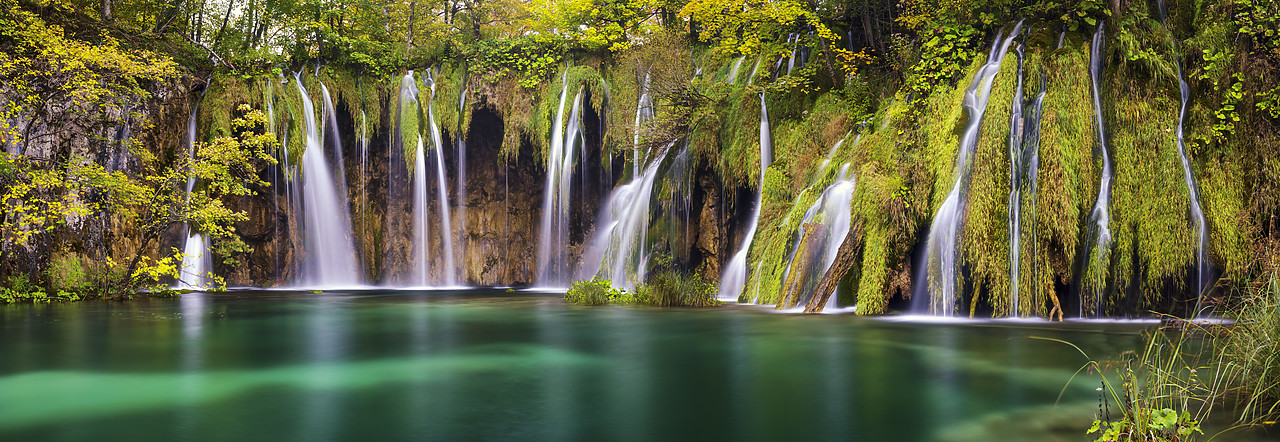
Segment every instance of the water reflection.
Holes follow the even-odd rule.
[[[1139,324],[1076,324],[1065,328],[998,323],[977,325],[901,323],[838,315],[807,316],[767,314],[748,307],[696,310],[566,306],[553,294],[369,292],[315,294],[272,292],[197,294],[145,303],[60,305],[0,315],[0,404],[24,404],[0,412],[0,440],[223,440],[240,434],[256,440],[850,440],[932,440],[990,416],[1049,407],[1082,360],[1072,348],[1028,339],[1032,334],[1069,340],[1099,358],[1137,347]],[[1094,380],[1079,380],[1066,391],[1065,405],[1094,401]],[[969,440],[991,439],[980,427]]]
[[[318,441],[337,440],[335,426],[341,422],[340,402],[343,395],[338,389],[342,371],[341,362],[346,359],[351,331],[348,316],[350,309],[344,306],[342,298],[332,295],[320,295],[308,299],[306,322],[307,386],[302,405],[304,411],[297,434],[303,435],[303,440]]]
[[[201,293],[188,293],[180,296],[179,300],[182,335],[180,347],[181,359],[180,365],[178,414],[176,420],[177,432],[190,440],[198,439],[200,412],[201,384],[204,353],[203,334],[206,311],[207,294]]]

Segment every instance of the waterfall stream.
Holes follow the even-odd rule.
[[[1018,45],[1016,52],[1018,59],[1017,84],[1011,110],[1011,121],[1009,139],[1010,170],[1009,211],[1010,277],[1010,307],[1009,316],[1016,317],[1029,313],[1020,309],[1020,293],[1023,257],[1022,238],[1025,233],[1034,241],[1035,237],[1035,202],[1038,179],[1040,127],[1042,105],[1046,92],[1046,81],[1042,72],[1039,91],[1030,101],[1024,101],[1024,81],[1026,74],[1024,68],[1024,42]],[[1022,212],[1024,200],[1028,203],[1029,214],[1025,218]],[[1024,218],[1031,220],[1028,233],[1024,231]],[[1031,258],[1033,265],[1036,257],[1033,251]]]
[[[580,114],[582,103],[582,90],[578,91],[573,99],[572,108],[568,121],[564,121],[564,111],[569,87],[566,73],[563,77],[558,110],[552,131],[552,137],[548,155],[547,178],[542,211],[537,263],[538,285],[546,287],[560,287],[568,284],[568,258],[567,254],[571,180],[575,162],[575,143],[581,141],[582,136]]]
[[[829,185],[806,211],[801,222],[793,234],[793,245],[784,268],[783,281],[803,281],[803,287],[797,291],[801,294],[795,300],[799,305],[803,305],[813,296],[818,295],[814,292],[819,281],[835,261],[838,250],[851,229],[852,199],[857,180],[849,174],[850,163],[844,163],[841,167],[836,181]],[[796,257],[807,234],[817,234],[820,230],[824,236],[806,252],[818,259],[796,263]],[[829,298],[826,307],[837,307],[837,302]],[[786,291],[788,286],[785,282],[781,288]],[[806,266],[796,267],[806,263]]]
[[[1100,84],[1104,69],[1105,23],[1099,22],[1092,38],[1090,52],[1090,72],[1095,122],[1095,129],[1098,139],[1098,149],[1101,153],[1103,166],[1098,195],[1090,216],[1093,226],[1093,234],[1096,238],[1093,244],[1086,244],[1093,252],[1087,248],[1080,258],[1091,266],[1095,263],[1101,263],[1098,267],[1105,268],[1109,260],[1111,241],[1111,233],[1109,227],[1110,216],[1109,212],[1113,172],[1113,166],[1107,142],[1106,129],[1102,112]],[[1101,316],[1103,307],[1102,296],[1103,287],[1095,287],[1093,295],[1088,299],[1084,299],[1088,294],[1081,291],[1080,315],[1085,317],[1088,312]],[[1085,307],[1092,302],[1092,309]]]
[[[606,200],[596,225],[597,232],[584,257],[579,277],[584,280],[600,277],[609,281],[616,287],[630,289],[642,282],[647,265],[646,238],[649,228],[653,190],[658,177],[661,160],[653,159],[645,168],[642,174],[637,176],[630,182],[615,189]]]
[[[434,114],[433,106],[435,95],[435,81],[429,74],[424,80],[432,94],[427,100],[427,121],[429,125],[431,140],[435,154],[435,159],[437,183],[437,192],[440,212],[443,253],[442,283],[448,287],[458,286],[453,245],[455,232],[452,228],[452,223],[446,185],[447,179],[445,175],[442,139]],[[419,165],[423,162],[420,146]]]
[[[995,77],[1012,41],[1020,33],[1022,22],[1018,21],[1008,35],[998,34],[993,44],[985,65],[981,66],[966,91],[963,104],[969,115],[968,124],[960,140],[957,155],[952,189],[934,217],[929,233],[926,253],[927,263],[922,270],[924,279],[917,278],[917,292],[914,298],[915,307],[934,315],[949,316],[954,314],[957,297],[957,283],[960,276],[958,258],[963,214],[966,204],[966,195],[972,156],[978,140],[979,131]]]
[[[463,118],[467,104],[466,100],[468,91],[465,85],[466,81],[464,76],[464,83],[459,94],[458,115],[454,133],[456,145],[457,179],[455,209],[454,215],[459,219],[456,238],[459,256],[462,256],[465,263],[467,254],[466,250],[468,221],[467,214],[468,203],[467,196],[467,146],[462,132]]]
[[[1183,171],[1183,178],[1189,194],[1190,210],[1193,222],[1197,230],[1196,271],[1197,276],[1195,289],[1198,301],[1204,291],[1209,278],[1209,264],[1207,255],[1208,243],[1208,233],[1206,220],[1200,201],[1199,191],[1189,156],[1186,149],[1184,137],[1184,127],[1187,116],[1187,110],[1190,98],[1190,88],[1185,79],[1185,74],[1181,68],[1181,63],[1177,53],[1177,40],[1170,34],[1170,43],[1173,48],[1171,57],[1176,70],[1180,93],[1180,103],[1176,133],[1176,143]],[[1160,10],[1160,21],[1168,32],[1163,1],[1157,3]],[[1202,307],[1197,304],[1197,316]]]
[[[184,246],[182,260],[177,288],[197,290],[204,289],[209,285],[209,275],[212,269],[212,258],[209,252],[211,245],[208,238],[188,224],[185,226],[188,232]],[[194,106],[188,122],[186,143],[189,157],[194,160],[196,154],[197,120],[199,105],[203,98],[203,91],[200,98]],[[188,179],[185,190],[188,196],[194,191],[197,179],[192,174]]]
[[[748,252],[756,231],[762,199],[765,179],[765,172],[772,161],[772,139],[767,107],[763,93],[759,95],[761,105],[760,136],[760,165],[759,186],[749,220],[746,233],[737,251],[726,265],[723,271],[719,284],[717,298],[723,301],[737,301],[747,281],[747,264]]]
[[[303,215],[304,254],[299,281],[306,286],[323,288],[355,286],[361,284],[360,271],[357,263],[345,188],[341,181],[334,179],[334,172],[324,151],[325,145],[318,127],[313,103],[302,81],[299,73],[295,73],[295,82],[302,101],[306,136],[306,148],[302,155],[301,174],[301,203]],[[330,121],[335,119],[326,88],[321,84]],[[333,136],[335,148],[341,148],[335,132]],[[341,158],[340,151],[336,157]]]

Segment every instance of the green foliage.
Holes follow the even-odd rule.
[[[1241,123],[1241,116],[1238,109],[1245,95],[1243,91],[1243,77],[1239,73],[1230,75],[1230,86],[1221,88],[1218,81],[1213,81],[1213,91],[1217,94],[1221,94],[1222,98],[1221,104],[1214,111],[1212,124],[1208,126],[1207,133],[1195,136],[1188,144],[1192,151],[1193,156],[1197,156],[1203,148],[1211,143],[1224,143],[1235,133],[1237,124]]]
[[[87,270],[77,255],[65,251],[54,255],[46,272],[52,289],[56,291],[78,291],[87,289],[90,285],[91,278]]]
[[[927,98],[939,87],[950,87],[954,81],[974,59],[977,54],[976,49],[981,36],[978,29],[968,24],[948,24],[934,28],[932,35],[926,35],[926,41],[918,47],[920,52],[919,61],[911,67],[908,82],[905,86],[906,91],[917,101]]]
[[[1198,421],[1192,419],[1189,411],[1183,409],[1180,414],[1172,409],[1164,408],[1153,410],[1136,410],[1131,413],[1125,413],[1124,418],[1116,421],[1095,420],[1093,424],[1085,433],[1090,434],[1098,433],[1097,442],[1120,441],[1182,441],[1191,440],[1194,436],[1203,434]]]
[[[651,276],[647,282],[636,288],[633,302],[662,307],[709,307],[718,306],[722,303],[716,299],[717,287],[709,278],[701,274],[692,275],[677,271],[659,271],[656,275]]]
[[[565,295],[565,301],[573,304],[593,306],[605,305],[609,303],[611,298],[621,295],[623,291],[613,288],[609,281],[592,279],[593,280],[580,281],[574,282]]]
[[[472,55],[473,62],[469,68],[472,73],[480,75],[483,81],[493,83],[510,73],[516,73],[519,85],[524,88],[531,89],[548,78],[559,69],[567,48],[561,40],[549,36],[535,35],[535,36],[495,39],[488,39],[478,42]]]
[[[1205,330],[1191,323],[1181,323],[1180,328],[1158,329],[1144,333],[1145,346],[1139,353],[1127,352],[1118,360],[1101,361],[1091,360],[1080,369],[1098,373],[1102,378],[1102,387],[1098,388],[1100,403],[1097,418],[1086,432],[1098,435],[1097,441],[1193,441],[1203,434],[1199,424],[1208,418],[1230,387],[1231,381],[1221,376],[1228,374],[1213,365],[1216,357]],[[1070,345],[1085,356],[1090,357],[1073,344],[1046,338],[1041,338]]]
[[[732,0],[691,0],[680,11],[681,16],[700,24],[699,37],[702,42],[714,43],[713,50],[728,54],[763,55],[767,58],[773,58],[791,49],[784,45],[788,34],[803,30],[805,25],[811,26],[817,39],[836,41],[840,40],[819,18],[809,5],[795,0],[766,1]],[[809,39],[802,43],[812,47],[818,46],[816,39]]]
[[[1257,93],[1257,101],[1255,105],[1258,110],[1263,112],[1272,119],[1276,120],[1280,120],[1280,86],[1277,86],[1276,88]]]
[[[1221,357],[1223,369],[1235,383],[1238,407],[1238,423],[1247,424],[1276,421],[1280,414],[1280,353],[1280,294],[1280,278],[1273,272],[1240,292],[1239,304],[1234,306],[1229,314],[1237,323],[1217,340],[1218,346],[1216,350]]]
[[[21,120],[30,121],[29,129],[38,123],[53,125],[73,115],[125,108],[132,102],[148,99],[151,95],[145,86],[150,83],[167,81],[178,77],[178,65],[168,57],[144,50],[134,50],[107,31],[85,38],[69,35],[62,26],[49,23],[30,6],[15,0],[0,0],[0,29],[0,78],[6,78],[4,99],[0,99],[0,144],[23,144],[27,134],[17,132],[14,123]],[[52,3],[53,8],[66,8],[62,3]]]
[[[46,293],[40,288],[31,282],[26,275],[17,275],[9,278],[7,287],[0,287],[0,303],[8,304],[18,302],[30,302],[38,304],[48,303],[49,299]]]
[[[1238,25],[1240,33],[1251,37],[1262,51],[1273,59],[1280,59],[1280,2],[1273,0],[1234,0],[1232,4],[1235,14],[1235,21]]]
[[[649,280],[632,291],[628,291],[613,287],[610,281],[595,279],[575,282],[565,294],[565,301],[573,304],[595,306],[610,304],[623,305],[642,305],[662,307],[711,307],[723,304],[716,299],[716,285],[702,274],[689,275],[675,270],[662,270],[651,276]]]

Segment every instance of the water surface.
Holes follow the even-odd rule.
[[[1089,439],[1082,434],[1097,407],[1097,378],[1081,376],[1067,383],[1085,359],[1072,347],[1031,337],[1048,337],[1071,341],[1098,359],[1138,347],[1140,323],[933,322],[836,315],[797,315],[744,306],[697,310],[568,306],[555,294],[471,290],[458,292],[362,291],[323,293],[240,291],[118,303],[103,302],[0,307],[0,440],[190,441],[461,440],[867,440],[876,441]]]

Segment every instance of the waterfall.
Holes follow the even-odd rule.
[[[1190,96],[1190,89],[1181,67],[1180,60],[1176,53],[1177,41],[1170,35],[1171,44],[1174,48],[1172,59],[1178,77],[1180,92],[1180,104],[1176,134],[1176,142],[1181,164],[1183,169],[1183,177],[1189,193],[1189,200],[1192,219],[1197,229],[1197,243],[1196,260],[1197,278],[1196,283],[1197,307],[1197,316],[1202,306],[1198,304],[1208,282],[1209,264],[1207,255],[1208,243],[1208,237],[1207,224],[1199,198],[1198,186],[1196,182],[1189,157],[1186,151],[1184,136],[1184,127]],[[1165,16],[1163,0],[1159,4],[1161,22],[1168,32]]]
[[[1023,200],[1028,197],[1031,211],[1031,229],[1034,233],[1034,210],[1037,185],[1040,120],[1046,82],[1042,75],[1039,93],[1031,101],[1024,101],[1024,41],[1015,48],[1018,63],[1016,88],[1011,109],[1011,121],[1009,137],[1010,172],[1008,241],[1010,245],[1010,309],[1009,316],[1016,317],[1021,315],[1020,306],[1020,293],[1022,254],[1023,216],[1022,212]],[[1031,238],[1036,238],[1032,232]]]
[[[630,182],[615,189],[606,200],[596,225],[597,230],[583,259],[583,265],[579,272],[579,279],[586,280],[597,277],[609,280],[614,287],[631,289],[642,281],[647,267],[648,258],[646,247],[650,218],[652,197],[661,162],[655,158],[645,167],[643,174],[634,177]]]
[[[300,74],[295,72],[295,83],[302,100],[306,135],[306,147],[302,155],[301,198],[303,221],[305,260],[301,268],[301,282],[309,286],[322,287],[347,287],[360,284],[360,271],[357,263],[345,188],[340,180],[335,180],[324,149],[324,145],[316,120],[314,105],[301,80]],[[321,84],[330,121],[336,131],[336,121],[326,88]],[[334,148],[340,150],[340,142],[334,132]],[[337,158],[342,158],[339,150]]]
[[[405,159],[406,166],[411,173],[412,205],[412,226],[413,232],[409,257],[411,264],[406,280],[410,286],[426,287],[430,285],[430,266],[431,259],[430,248],[429,195],[427,187],[427,174],[425,146],[420,127],[419,92],[413,70],[409,70],[401,79],[397,105],[396,127],[392,134],[393,139],[398,136],[400,140],[398,148],[393,140],[391,149],[399,148]],[[404,151],[407,146],[412,146],[412,161]],[[393,161],[391,167],[402,167]]]
[[[210,247],[210,240],[187,223],[186,227],[188,232],[185,242],[179,278],[175,288],[199,290],[208,288],[209,282],[209,276],[212,269],[212,258],[209,253]],[[196,154],[197,118],[200,100],[196,102],[188,121],[188,131],[186,142],[189,157],[194,161]],[[186,190],[188,197],[194,191],[196,183],[196,175],[190,175],[187,181]],[[205,94],[202,92],[200,101]]]
[[[762,60],[762,57],[758,57],[751,71],[749,76],[747,85],[750,86],[752,85],[756,76]]]
[[[578,91],[574,99],[567,127],[563,117],[568,90],[567,72],[562,78],[563,83],[558,111],[552,130],[552,137],[548,152],[547,177],[542,212],[537,267],[540,286],[562,286],[568,283],[567,261],[568,225],[569,219],[571,178],[575,161],[574,143],[581,140],[580,112],[582,101],[582,90]]]
[[[729,73],[727,79],[727,83],[731,85],[736,83],[737,77],[741,66],[745,59],[745,55],[735,60],[732,65]]]
[[[1008,233],[1010,268],[1010,309],[1009,316],[1018,317],[1020,246],[1021,237],[1020,226],[1021,195],[1020,190],[1020,159],[1022,152],[1021,145],[1024,127],[1023,100],[1023,88],[1025,53],[1025,37],[1015,48],[1017,65],[1015,93],[1011,105],[1009,138],[1010,182],[1008,204]]]
[[[641,164],[644,162],[640,155],[640,145],[643,137],[641,135],[643,128],[654,116],[654,110],[652,101],[649,93],[650,77],[647,72],[644,78],[640,85],[640,95],[638,100],[633,137],[633,177],[639,176]]]
[[[825,175],[832,160],[839,149],[850,134],[848,132],[846,135],[836,142],[826,155],[816,171],[815,180],[819,179]],[[856,134],[854,142],[854,146],[857,146],[861,138],[861,134]]]
[[[457,177],[456,194],[456,208],[455,213],[459,221],[457,235],[458,239],[459,255],[465,258],[467,254],[466,248],[467,240],[466,228],[468,224],[467,211],[468,204],[467,199],[467,167],[466,144],[462,130],[462,124],[466,108],[467,89],[464,85],[461,89],[459,99],[457,123],[454,133],[456,144]]]
[[[963,104],[969,114],[968,124],[960,140],[954,172],[954,183],[950,192],[936,214],[929,233],[926,254],[927,262],[922,271],[925,279],[917,278],[917,289],[915,307],[935,315],[949,316],[954,314],[959,274],[958,262],[962,218],[966,203],[966,195],[972,155],[977,143],[981,124],[987,105],[994,79],[1000,68],[1001,63],[1013,39],[1019,34],[1022,22],[1018,21],[1007,37],[1002,39],[1003,34],[998,34],[989,53],[986,64],[980,67],[966,91]]]
[[[850,163],[844,163],[841,167],[837,180],[827,187],[806,211],[799,226],[793,234],[794,239],[792,249],[789,253],[783,276],[783,281],[790,281],[794,273],[805,282],[796,300],[800,304],[804,304],[811,296],[818,295],[814,291],[819,281],[837,258],[838,249],[851,229],[851,204],[856,181],[849,173]],[[804,225],[818,224],[826,228],[826,235],[816,249],[807,252],[821,258],[808,263],[808,267],[795,268],[795,260],[805,236],[806,229]],[[837,307],[835,301],[828,300],[826,307]],[[787,290],[786,283],[781,289]]]
[[[798,34],[793,33],[787,38],[787,43],[792,45],[792,49],[787,59],[787,66],[786,75],[791,75],[796,65],[796,49],[798,45]]]
[[[360,214],[362,230],[361,234],[364,235],[368,233],[368,223],[367,210],[369,206],[367,188],[367,183],[369,183],[368,172],[368,162],[367,160],[368,148],[367,121],[365,112],[362,108],[361,112],[360,129],[360,138],[357,140],[360,144],[360,184],[361,199]]]
[[[419,135],[416,139],[413,182],[414,186],[414,214],[416,273],[417,284],[421,286],[428,286],[430,254],[429,240],[430,236],[430,226],[428,212],[429,203],[428,201],[427,176],[425,160],[426,155],[423,138]]]
[[[429,75],[424,80],[424,84],[428,86],[431,94],[427,102],[427,120],[429,125],[431,140],[435,154],[435,159],[437,183],[437,196],[439,203],[440,215],[442,230],[441,235],[443,246],[443,259],[442,282],[449,287],[457,286],[457,271],[453,249],[453,237],[455,233],[452,228],[450,211],[447,194],[442,141],[441,135],[434,116],[433,105],[435,94],[435,80]],[[423,160],[418,160],[418,164],[423,164]],[[420,153],[419,158],[423,158]]]
[[[767,107],[764,94],[760,94],[761,110],[760,135],[760,164],[759,187],[749,220],[747,231],[739,248],[726,266],[720,279],[717,298],[724,301],[736,301],[741,293],[746,282],[747,274],[747,255],[757,227],[758,220],[765,178],[765,172],[772,161],[772,140]]]
[[[1087,263],[1093,262],[1089,248],[1093,248],[1098,255],[1100,263],[1109,261],[1111,234],[1109,227],[1109,204],[1111,192],[1113,169],[1112,161],[1109,154],[1101,104],[1100,83],[1103,70],[1105,35],[1105,23],[1099,21],[1091,42],[1090,63],[1090,72],[1095,121],[1095,128],[1098,138],[1098,148],[1102,156],[1103,166],[1098,195],[1090,216],[1096,240],[1094,244],[1088,244],[1081,258]],[[1095,314],[1101,316],[1103,306],[1101,289],[1093,298]],[[1082,290],[1081,309],[1081,316],[1085,316],[1085,303]],[[1087,275],[1087,267],[1081,267],[1085,269]]]

